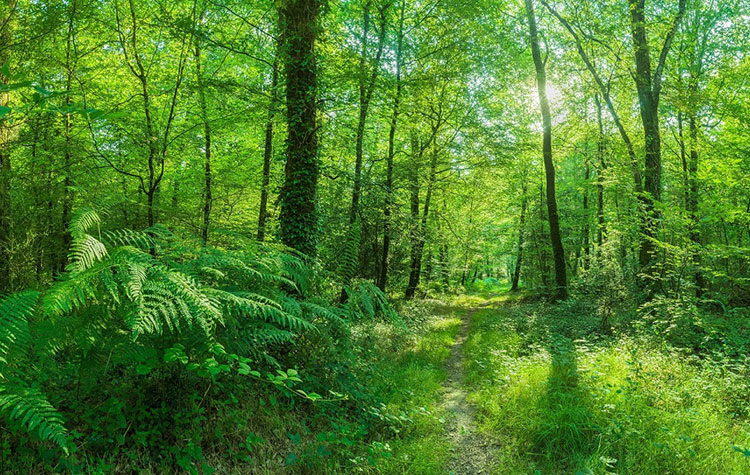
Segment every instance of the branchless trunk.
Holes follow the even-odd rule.
[[[417,254],[420,240],[419,231],[419,195],[420,191],[419,174],[419,163],[421,160],[421,147],[415,134],[411,136],[411,146],[414,157],[409,172],[409,181],[410,225],[410,239],[411,243],[410,258],[410,270],[409,283],[407,287],[406,294],[407,299],[413,298],[417,280],[414,276],[414,269],[418,262]]]
[[[688,210],[690,197],[689,196],[689,175],[687,154],[684,135],[684,131],[682,111],[678,111],[677,118],[678,138],[678,142],[680,150],[680,156],[683,174],[683,197],[685,209]]]
[[[560,231],[555,189],[555,171],[552,159],[551,128],[551,116],[546,91],[546,80],[545,65],[540,53],[538,34],[532,0],[525,0],[526,9],[529,26],[532,55],[536,71],[536,75],[543,126],[543,156],[545,168],[547,208],[548,212],[550,229],[550,240],[552,247],[555,270],[555,276],[556,288],[554,296],[556,300],[565,299],[567,295],[567,273],[565,265],[565,256]]]
[[[430,168],[421,219],[418,226],[413,226],[410,273],[409,280],[405,294],[405,299],[410,299],[414,297],[420,282],[422,259],[426,236],[431,200],[437,176],[437,171],[438,149],[435,140],[438,131],[442,124],[442,117],[438,116],[437,123],[432,125],[432,132],[430,137],[426,144],[419,147],[418,160],[421,160],[423,153],[430,144],[434,146],[431,153]],[[419,194],[418,173],[413,178],[417,186],[412,189],[411,202],[412,220],[419,220]]]
[[[590,247],[589,200],[589,196],[590,164],[587,143],[584,153],[584,181],[583,200],[582,204],[583,210],[583,217],[584,221],[582,230],[583,244],[583,263],[584,269],[588,270],[590,262]]]
[[[389,254],[391,241],[391,221],[393,202],[393,179],[395,148],[395,138],[400,112],[401,95],[403,87],[401,77],[403,37],[403,26],[406,1],[402,0],[400,14],[395,54],[396,72],[396,88],[389,132],[387,157],[386,163],[385,199],[384,214],[383,245],[380,272],[377,285],[385,293],[387,285]]]
[[[598,252],[601,252],[601,247],[606,236],[606,227],[604,213],[604,183],[606,167],[605,156],[605,138],[602,117],[602,108],[598,95],[594,95],[594,99],[597,110],[598,133],[597,150],[598,163],[597,178],[597,244]]]
[[[266,227],[266,222],[268,215],[267,208],[269,192],[270,172],[273,155],[274,122],[277,110],[278,92],[278,58],[279,54],[277,49],[272,68],[271,95],[265,129],[264,148],[264,155],[258,225],[257,240],[262,243],[265,239]]]
[[[368,40],[370,24],[370,1],[368,0],[364,5],[359,72],[359,115],[356,133],[356,154],[352,198],[350,210],[350,225],[354,223],[359,209],[359,203],[361,195],[361,187],[363,156],[363,146],[365,130],[369,108],[379,71],[380,62],[384,48],[387,21],[386,16],[387,10],[390,4],[387,4],[380,9],[380,27],[378,33],[378,40],[377,51],[372,66],[368,66]]]
[[[316,209],[316,195],[319,172],[318,145],[316,117],[317,109],[317,73],[315,44],[318,32],[318,19],[321,5],[319,0],[284,0],[280,10],[283,44],[282,52],[285,65],[288,132],[287,147],[287,160],[285,168],[285,181],[281,190],[280,230],[282,243],[311,257],[316,255],[318,219]]]
[[[64,148],[63,152],[64,158],[64,180],[61,221],[62,229],[61,248],[56,271],[60,272],[64,269],[67,262],[67,256],[72,240],[70,229],[70,220],[74,196],[73,195],[71,176],[72,172],[71,167],[71,153],[72,147],[71,142],[72,114],[66,113],[63,117]],[[71,105],[71,93],[75,61],[73,57],[74,25],[77,1],[71,0],[69,7],[68,27],[66,38],[66,71],[65,102],[67,108]]]
[[[695,115],[691,114],[689,121],[690,135],[690,159],[688,164],[689,190],[687,205],[687,209],[690,215],[691,225],[690,238],[696,249],[693,255],[695,270],[696,295],[700,298],[706,285],[705,279],[701,268],[701,256],[700,252],[701,238],[699,225],[700,217],[698,211],[698,198],[699,192],[697,176],[699,157],[697,148],[698,132]]]
[[[545,289],[548,285],[549,279],[548,273],[549,271],[548,262],[548,255],[546,246],[546,242],[542,241],[546,234],[545,222],[547,221],[546,204],[543,179],[539,184],[539,205],[538,210],[539,216],[539,231],[535,240],[539,261],[539,266],[542,284]]]
[[[208,116],[204,81],[201,62],[201,50],[200,39],[194,38],[195,43],[194,56],[200,113],[204,131],[204,159],[205,157],[204,169],[203,217],[201,231],[201,235],[204,245],[208,242],[209,235],[210,219],[212,204],[212,182],[211,159],[211,128]]]
[[[512,277],[511,291],[517,291],[519,287],[520,276],[523,258],[524,233],[525,217],[527,205],[527,200],[526,195],[527,189],[525,176],[523,176],[522,181],[521,211],[520,213],[518,230],[519,230],[516,260]]]
[[[10,257],[7,251],[7,242],[10,238],[11,218],[11,195],[10,190],[11,168],[10,144],[11,138],[11,129],[6,115],[0,118],[0,293],[10,290]],[[3,2],[0,6],[0,66],[9,64],[10,56],[9,46],[12,42],[13,15],[17,2]],[[6,111],[9,106],[10,98],[8,92],[0,92],[0,111]],[[0,71],[0,84],[4,85],[8,84],[10,78]]]

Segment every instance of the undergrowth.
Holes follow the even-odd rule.
[[[522,303],[510,301],[497,309],[487,309],[475,314],[470,335],[465,347],[468,367],[467,382],[471,389],[470,401],[478,406],[482,429],[497,440],[498,454],[497,473],[748,473],[750,469],[750,403],[748,399],[748,366],[736,358],[694,353],[692,346],[678,346],[648,325],[638,331],[615,330],[613,336],[602,331],[600,316],[588,306],[570,302],[554,306],[538,302]]]
[[[72,249],[67,270],[50,287],[0,296],[0,470],[4,473],[125,473],[226,473],[400,471],[405,467],[440,463],[441,457],[425,456],[419,445],[439,448],[437,399],[444,374],[441,367],[455,332],[456,319],[431,319],[424,305],[403,306],[400,316],[373,284],[349,279],[345,304],[335,304],[342,283],[320,271],[317,265],[287,249],[264,245],[231,233],[217,238],[217,245],[207,247],[189,236],[178,236],[160,226],[142,231],[106,229],[107,208],[80,210],[71,223]]]

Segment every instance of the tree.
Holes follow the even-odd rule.
[[[541,56],[536,20],[533,5],[533,0],[525,0],[527,18],[529,26],[531,50],[536,72],[536,77],[543,127],[543,155],[546,183],[546,198],[550,232],[550,240],[552,247],[555,270],[555,279],[556,285],[555,298],[561,300],[567,298],[567,272],[565,262],[565,257],[560,230],[559,219],[555,189],[555,170],[552,158],[551,116],[547,94],[545,64]]]
[[[657,65],[652,74],[651,59],[646,29],[645,0],[629,0],[631,23],[631,29],[636,71],[634,77],[638,96],[640,115],[643,127],[645,146],[645,177],[644,181],[645,203],[645,238],[642,242],[639,257],[640,267],[643,272],[650,271],[654,255],[654,242],[657,238],[658,216],[655,204],[661,200],[662,177],[661,148],[661,138],[659,124],[659,104],[663,72],[672,41],[685,11],[686,0],[679,0],[678,11],[666,36],[660,52]]]
[[[10,111],[10,95],[8,91],[0,90],[0,292],[4,292],[10,289],[10,254],[8,250],[10,243],[12,221],[11,216],[11,175],[12,171],[11,162],[11,151],[12,129],[7,116]],[[0,86],[8,86],[10,82],[10,49],[13,39],[13,28],[14,20],[13,15],[18,4],[14,2],[0,2]]]
[[[282,30],[282,48],[285,65],[286,83],[286,102],[288,130],[285,176],[284,184],[280,194],[281,207],[280,218],[280,235],[284,244],[309,256],[315,256],[317,245],[318,223],[316,208],[316,196],[319,171],[317,129],[317,68],[315,44],[319,29],[318,20],[321,7],[319,0],[283,0],[279,13]]]
[[[399,117],[401,110],[401,98],[403,90],[403,85],[401,76],[404,33],[404,17],[406,5],[406,1],[402,0],[400,10],[395,49],[395,90],[393,102],[393,106],[388,139],[388,148],[386,160],[385,200],[384,215],[382,256],[380,264],[380,272],[377,283],[378,287],[385,293],[387,284],[390,247],[392,238],[391,234],[393,199],[394,192],[393,187],[393,179],[396,135]]]

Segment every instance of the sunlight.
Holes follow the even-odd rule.
[[[546,91],[549,104],[553,108],[561,102],[562,98],[562,93],[558,87],[555,84],[548,81],[546,85]],[[540,106],[537,86],[535,81],[530,89],[531,102],[534,109],[538,110]]]

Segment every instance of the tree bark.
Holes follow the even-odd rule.
[[[273,153],[274,122],[277,110],[278,92],[278,58],[279,52],[277,51],[274,58],[272,69],[271,96],[266,123],[264,143],[264,158],[262,176],[262,181],[257,234],[257,240],[262,243],[265,239],[266,227],[266,221],[268,216],[267,207],[269,193],[270,171]]]
[[[555,189],[555,171],[552,159],[551,130],[551,116],[546,91],[546,80],[545,65],[540,53],[538,34],[532,0],[525,0],[526,9],[529,26],[532,55],[536,71],[536,75],[543,126],[543,154],[545,169],[547,206],[550,229],[550,239],[552,247],[555,267],[555,276],[556,288],[554,294],[554,300],[561,300],[567,298],[567,271],[565,265],[565,256],[560,231]]]
[[[522,180],[522,186],[521,209],[519,221],[519,230],[517,250],[517,256],[512,277],[511,292],[518,291],[523,257],[524,232],[525,216],[527,205],[526,193],[527,189],[525,175]]]
[[[588,194],[589,190],[590,170],[590,165],[588,153],[588,144],[586,144],[586,149],[584,159],[584,180],[583,201],[582,203],[584,219],[582,231],[583,243],[583,265],[585,270],[588,270],[590,262],[590,249],[589,198]]]
[[[194,37],[195,47],[194,54],[200,113],[204,131],[204,182],[203,205],[203,219],[201,229],[201,237],[204,245],[208,243],[212,202],[212,181],[211,158],[211,128],[208,116],[204,81],[201,63],[201,47],[199,38]]]
[[[10,256],[8,248],[11,231],[11,188],[10,184],[11,176],[11,128],[6,115],[0,118],[0,293],[10,290]],[[9,46],[12,42],[13,32],[13,16],[16,3],[4,2],[0,9],[0,66],[9,65],[10,61],[10,53]],[[9,107],[10,99],[9,93],[0,93],[0,112]],[[9,83],[10,78],[0,71],[0,84],[5,85]]]
[[[701,256],[700,252],[701,242],[701,237],[699,225],[700,219],[698,208],[699,190],[697,176],[699,157],[697,149],[698,129],[694,113],[689,117],[690,141],[690,159],[688,165],[689,189],[688,193],[687,210],[690,216],[691,222],[690,238],[695,248],[693,255],[695,270],[695,274],[696,296],[700,298],[706,285],[706,282],[701,267]]]
[[[605,138],[602,117],[602,107],[598,95],[594,95],[594,99],[597,110],[598,134],[597,153],[598,159],[597,182],[597,246],[599,254],[606,236],[606,227],[604,213],[604,174],[606,170],[605,153]]]
[[[280,8],[286,81],[287,120],[288,124],[287,159],[285,170],[285,181],[281,190],[280,230],[282,243],[310,257],[315,256],[317,248],[318,218],[316,207],[316,196],[319,171],[317,128],[317,72],[315,44],[318,33],[318,20],[321,5],[319,0],[285,0]]]
[[[386,14],[389,3],[380,9],[381,24],[378,34],[378,42],[376,55],[372,67],[368,66],[368,40],[370,21],[370,1],[367,0],[364,6],[359,73],[359,114],[356,132],[356,154],[352,198],[349,221],[351,226],[354,222],[359,209],[359,203],[361,195],[361,188],[363,157],[363,145],[365,129],[371,100],[374,90],[379,71],[380,62],[384,48],[386,28]]]
[[[629,0],[632,38],[636,71],[634,77],[638,95],[640,114],[644,134],[645,146],[644,190],[644,226],[642,231],[646,239],[642,239],[639,255],[639,264],[642,272],[648,272],[653,264],[659,219],[659,214],[655,204],[661,200],[661,141],[658,110],[661,87],[662,72],[676,29],[684,14],[686,0],[680,0],[678,13],[664,42],[656,69],[652,74],[651,59],[646,31],[645,0]]]
[[[401,95],[403,86],[401,79],[403,36],[403,28],[406,0],[402,0],[400,14],[395,54],[396,72],[396,88],[389,132],[388,151],[386,159],[386,172],[384,218],[382,257],[380,267],[380,273],[377,285],[384,293],[387,287],[388,266],[391,238],[391,221],[393,202],[393,179],[395,148],[395,138],[400,112]]]

